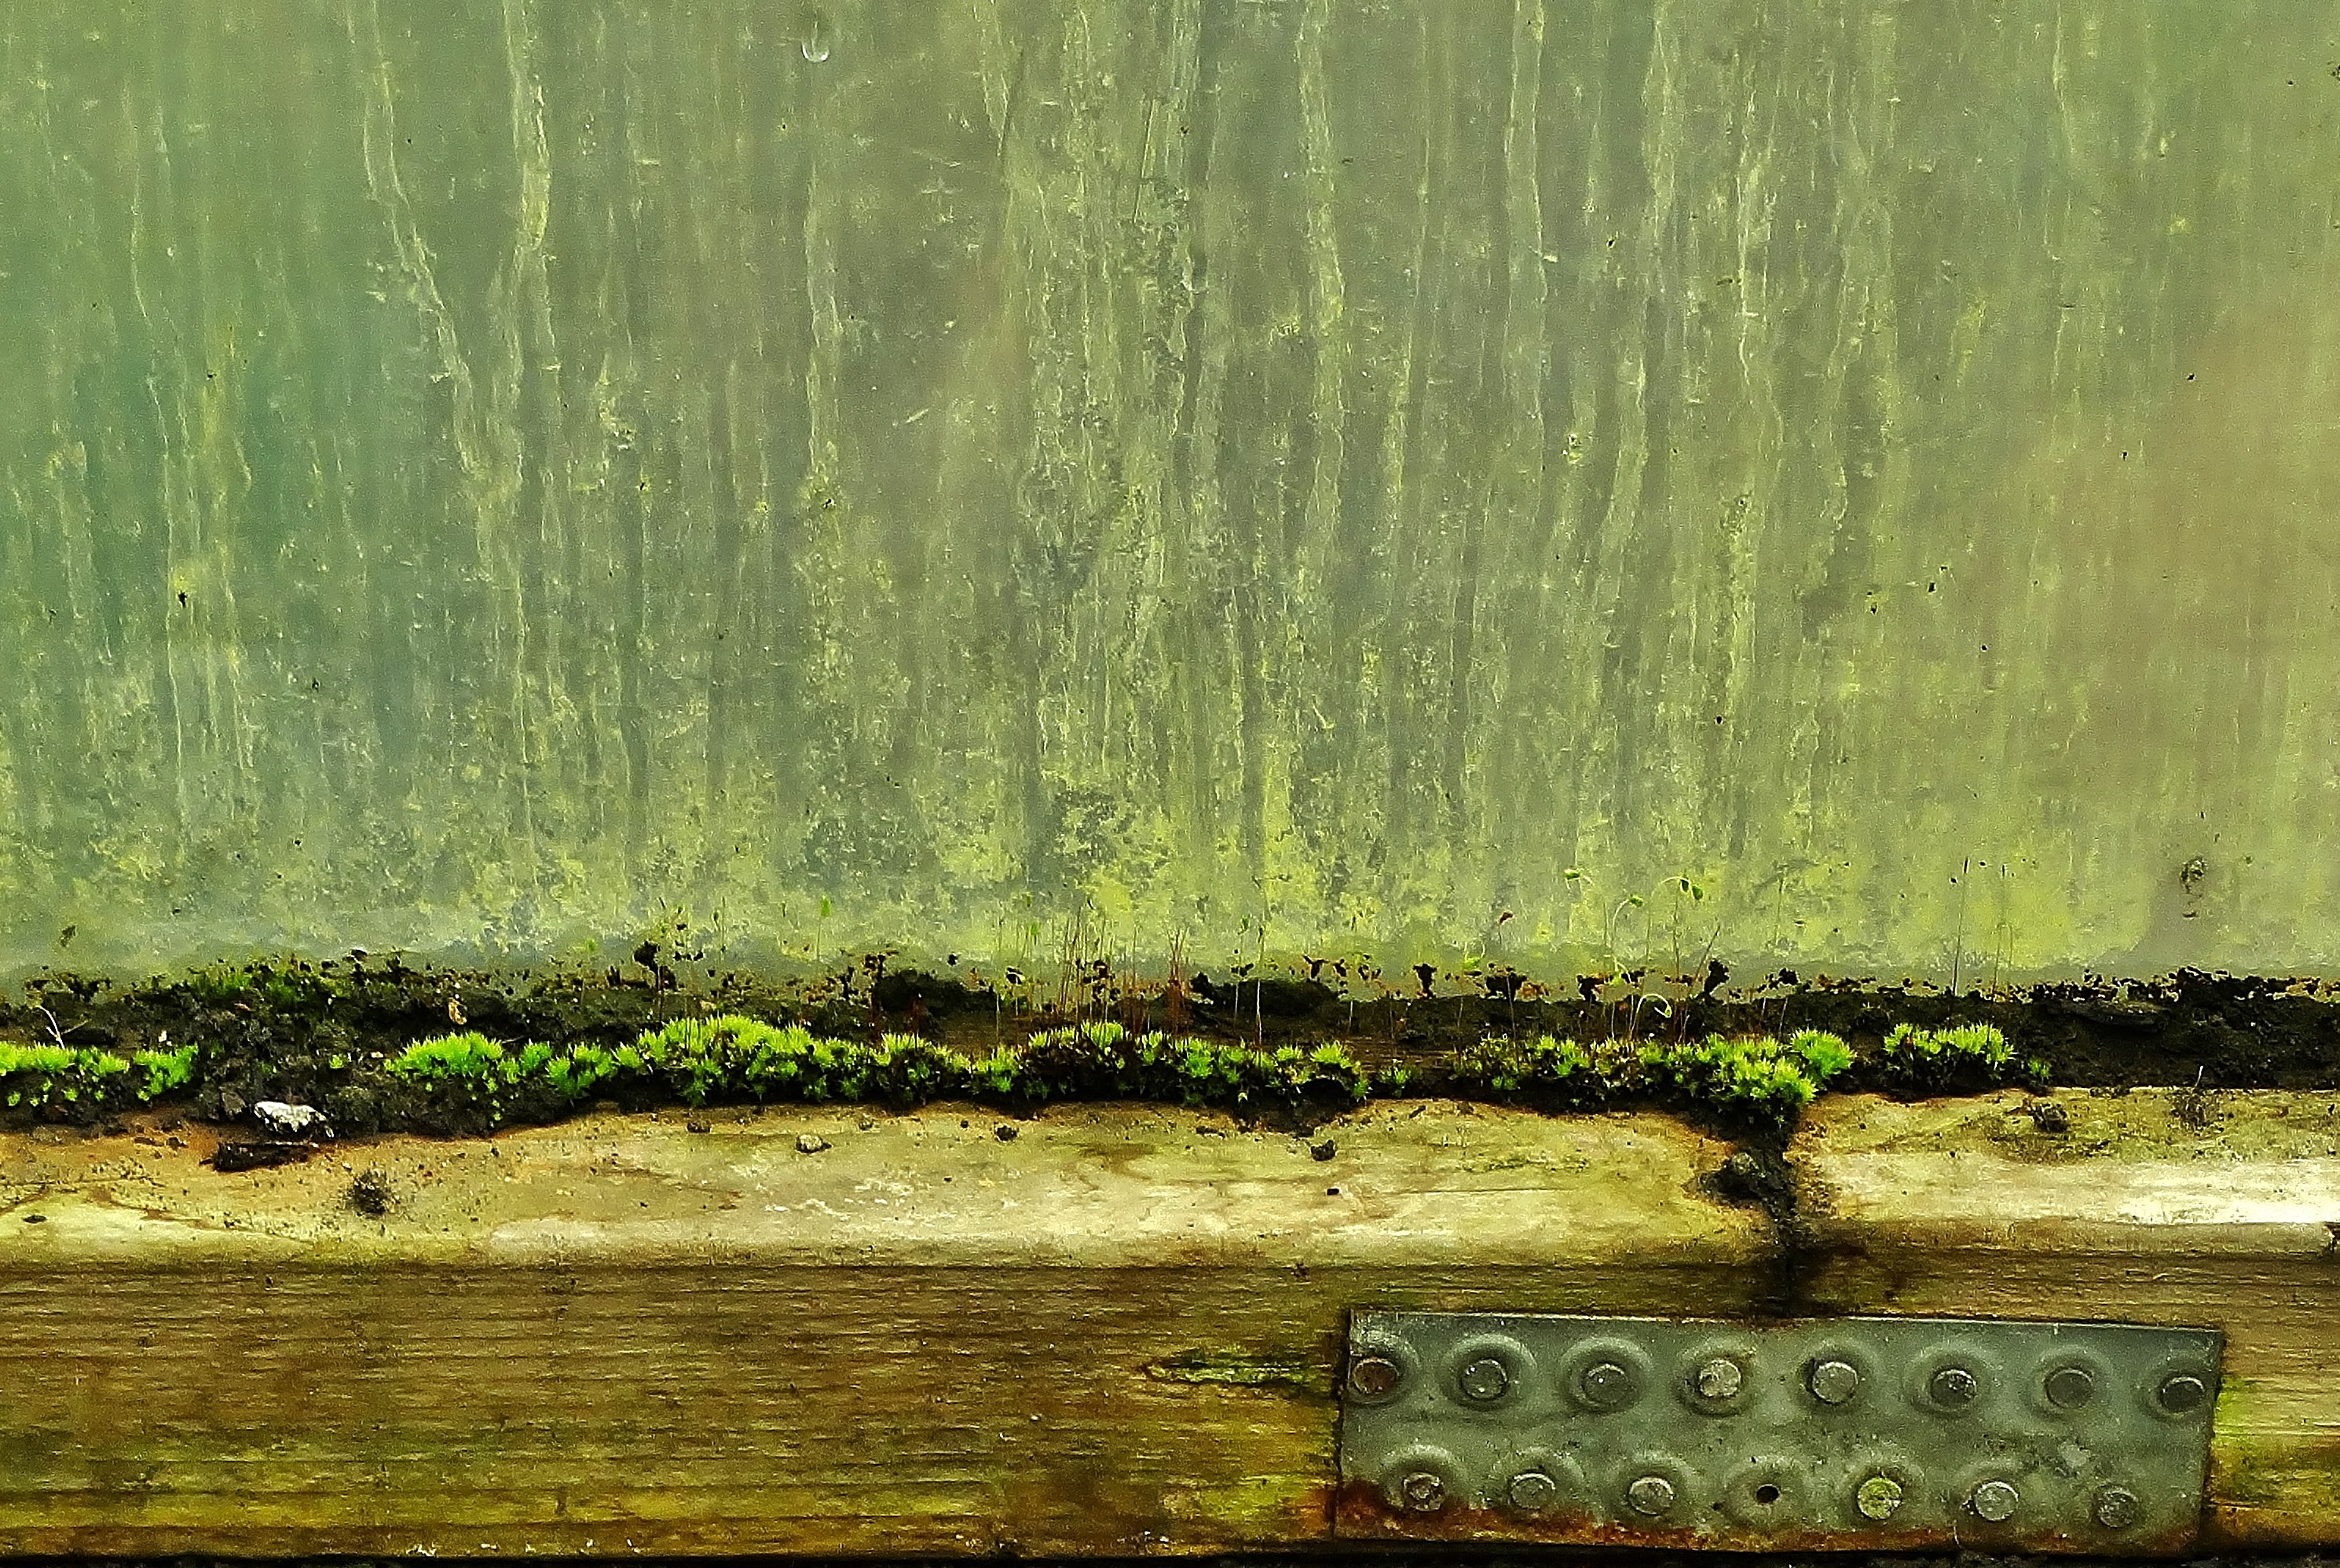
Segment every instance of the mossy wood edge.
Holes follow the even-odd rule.
[[[1559,1116],[1442,1102],[1373,1104],[1304,1138],[1164,1107],[1065,1106],[1017,1123],[972,1107],[591,1116],[473,1142],[396,1138],[324,1147],[302,1164],[223,1175],[202,1164],[214,1135],[195,1126],[87,1139],[56,1130],[0,1137],[0,1547],[13,1554],[1180,1553],[1325,1542],[1344,1312],[1353,1305],[1740,1315],[1776,1311],[1967,1313],[2202,1323],[2230,1336],[2206,1529],[2216,1546],[2301,1546],[2340,1542],[2340,1116],[2333,1096],[2058,1096],[2062,1131],[2018,1095],[1904,1106],[1850,1096],[1816,1107],[1790,1151],[1803,1187],[1790,1246],[1772,1216],[1708,1196],[1731,1147],[1661,1116]]]
[[[1826,1031],[1643,1039],[1483,1037],[1433,1065],[1366,1070],[1343,1042],[1253,1044],[1129,1029],[1111,1020],[1048,1028],[973,1056],[911,1033],[885,1033],[871,1040],[820,1037],[802,1026],[729,1014],[671,1019],[615,1047],[589,1042],[508,1044],[474,1030],[432,1035],[365,1065],[337,1052],[325,1064],[339,1082],[279,1087],[241,1058],[224,1065],[196,1043],[130,1054],[67,1046],[52,1018],[52,1044],[23,1046],[0,1038],[0,1116],[94,1127],[123,1109],[212,1107],[233,1121],[250,1102],[286,1096],[322,1100],[322,1121],[353,1131],[473,1134],[560,1119],[610,1093],[615,1106],[879,1103],[899,1109],[968,1098],[1022,1112],[1059,1101],[1132,1101],[1228,1110],[1300,1123],[1379,1098],[1442,1097],[1528,1103],[1551,1111],[1641,1108],[1687,1111],[1737,1128],[1779,1134],[1859,1058],[1842,1038]],[[1931,1029],[1903,1022],[1886,1031],[1863,1076],[1905,1092],[1969,1090],[2020,1080],[2045,1087],[2047,1063],[2018,1063],[2001,1031],[1987,1023]],[[384,1088],[402,1103],[384,1107]]]

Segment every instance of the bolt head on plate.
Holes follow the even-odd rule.
[[[1393,1393],[1402,1380],[1402,1371],[1397,1363],[1386,1357],[1376,1355],[1365,1355],[1355,1360],[1350,1368],[1349,1385],[1353,1393],[1368,1399],[1379,1399]]]
[[[1662,1515],[1672,1510],[1676,1500],[1675,1488],[1666,1477],[1655,1474],[1646,1474],[1634,1479],[1627,1487],[1627,1503],[1636,1512],[1651,1518]]]
[[[1462,1369],[1458,1380],[1462,1392],[1472,1401],[1485,1404],[1501,1399],[1508,1390],[1510,1384],[1509,1373],[1502,1361],[1490,1356],[1474,1359]]]
[[[1415,1471],[1406,1474],[1400,1483],[1399,1491],[1405,1506],[1416,1512],[1435,1512],[1444,1504],[1446,1494],[1445,1483],[1437,1474],[1428,1471]]]
[[[1579,1379],[1580,1389],[1585,1400],[1596,1407],[1609,1409],[1620,1407],[1631,1402],[1636,1393],[1635,1377],[1627,1368],[1614,1362],[1603,1361],[1586,1368]]]
[[[1705,1361],[1697,1368],[1692,1380],[1694,1391],[1702,1399],[1717,1402],[1726,1401],[1736,1397],[1744,1386],[1744,1370],[1735,1359],[1719,1356]]]
[[[1980,1383],[1974,1374],[1964,1366],[1952,1365],[1941,1368],[1933,1374],[1928,1384],[1929,1396],[1937,1405],[1948,1409],[1962,1408],[1974,1401],[1980,1393]]]
[[[1861,1376],[1857,1367],[1844,1360],[1823,1360],[1813,1367],[1808,1378],[1808,1386],[1815,1398],[1827,1404],[1840,1405],[1851,1400],[1858,1392],[1861,1382]]]
[[[2163,1409],[2173,1414],[2186,1414],[2200,1408],[2208,1396],[2207,1385],[2200,1377],[2186,1374],[2177,1374],[2164,1379],[2157,1391],[2158,1402]]]
[[[1985,1482],[1976,1487],[1969,1496],[1968,1505],[1978,1516],[1990,1523],[2003,1523],[2014,1514],[2020,1500],[2016,1488],[2005,1481],[1993,1480]]]
[[[2094,1394],[2094,1378],[2085,1367],[2066,1365],[2048,1373],[2043,1383],[2043,1390],[2049,1404],[2060,1410],[2077,1410],[2088,1403]]]
[[[2097,1493],[2094,1503],[2094,1516],[2100,1526],[2109,1530],[2126,1529],[2136,1522],[2140,1509],[2139,1501],[2132,1492],[2121,1486],[2106,1486]]]
[[[1890,1518],[1898,1510],[1903,1500],[1903,1489],[1899,1483],[1889,1476],[1872,1475],[1861,1483],[1856,1493],[1856,1504],[1862,1514],[1872,1521],[1882,1522]]]
[[[1552,1477],[1543,1472],[1530,1470],[1513,1476],[1508,1484],[1507,1497],[1512,1508],[1520,1513],[1537,1513],[1549,1507],[1557,1496],[1558,1487]]]

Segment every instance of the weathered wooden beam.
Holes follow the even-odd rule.
[[[1743,1311],[1770,1242],[1763,1216],[1702,1199],[1696,1182],[1727,1150],[1662,1119],[1556,1120],[1430,1105],[1377,1109],[1316,1136],[1337,1149],[1187,1112],[1066,1108],[998,1132],[997,1115],[948,1108],[897,1117],[835,1111],[702,1121],[606,1116],[463,1145],[396,1139],[229,1176],[200,1166],[203,1144],[15,1137],[0,1154],[0,1550],[17,1553],[381,1553],[1131,1552],[1306,1543],[1328,1533],[1336,1364],[1352,1305]],[[371,1169],[388,1184],[390,1207],[372,1219],[351,1206],[352,1180]]]
[[[1707,1196],[1730,1147],[1661,1117],[1562,1118],[1441,1104],[1379,1106],[1305,1139],[1167,1109],[1066,1107],[1018,1124],[977,1109],[786,1112],[592,1118],[469,1144],[400,1139],[324,1150],[303,1164],[222,1176],[201,1128],[94,1139],[45,1134],[0,1138],[0,1553],[36,1553],[1195,1552],[1327,1541],[1344,1316],[1358,1305],[1737,1316],[1774,1309],[2067,1315],[2211,1324],[2229,1335],[2208,1528],[2220,1543],[2298,1546],[2340,1539],[2340,1275],[2325,1219],[2340,1219],[2340,1123],[2321,1097],[2234,1096],[2207,1112],[2147,1095],[2065,1100],[2069,1131],[2041,1133],[2014,1098],[1913,1107],[1851,1098],[1823,1107],[1791,1151],[1805,1193],[1793,1224]],[[361,1213],[352,1186],[372,1170],[388,1206]]]
[[[2224,1386],[2216,1408],[2206,1540],[2217,1547],[2281,1548],[2340,1543],[2340,1094],[2137,1091],[2118,1095],[2062,1093],[2043,1103],[2017,1094],[1900,1106],[1860,1096],[1823,1101],[1797,1142],[1808,1249],[1794,1270],[1802,1309],[1824,1313],[1948,1314],[2197,1324],[2226,1332]]]

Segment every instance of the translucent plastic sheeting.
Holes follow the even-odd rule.
[[[1810,0],[1763,5],[1636,0],[15,0],[0,33],[0,968],[143,966],[262,945],[543,957],[686,923],[712,961],[768,963],[890,944],[916,956],[1373,954],[1542,968],[1720,958],[1990,980],[2078,968],[2340,968],[2340,25],[2322,0]]]

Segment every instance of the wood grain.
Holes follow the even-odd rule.
[[[1334,1127],[1334,1157],[1316,1160],[1305,1141],[1186,1113],[1068,1110],[1019,1124],[1010,1143],[981,1112],[771,1116],[692,1135],[676,1122],[607,1117],[464,1146],[392,1140],[278,1169],[220,1176],[186,1150],[116,1140],[9,1142],[0,1246],[0,1550],[14,1553],[1190,1552],[1322,1540],[1329,1531],[1337,1355],[1352,1305],[1743,1310],[1769,1240],[1760,1216],[1711,1205],[1693,1189],[1726,1150],[1665,1121],[1556,1120],[1432,1107],[1379,1111]],[[384,1174],[395,1205],[377,1221],[345,1206],[356,1171]]]
[[[1770,1218],[1704,1193],[1729,1147],[1660,1117],[1559,1117],[1441,1104],[1379,1107],[1305,1138],[1162,1109],[1068,1107],[1016,1124],[971,1107],[894,1116],[842,1110],[680,1120],[606,1116],[470,1144],[401,1139],[326,1149],[300,1166],[221,1176],[199,1129],[86,1139],[45,1133],[0,1142],[0,1553],[1192,1553],[1324,1543],[1330,1537],[1337,1366],[1346,1311],[1360,1305],[1750,1316],[1789,1290],[1798,1310],[2117,1317],[2214,1325],[2230,1336],[2206,1527],[2219,1546],[2303,1546],[2340,1541],[2340,1269],[2328,1221],[2340,1222],[2340,1114],[2312,1096],[2249,1096],[2198,1104],[2067,1097],[2067,1132],[2042,1134],[2014,1097],[1907,1107],[1852,1097],[1822,1105],[1791,1152],[1805,1190],[1797,1246],[1782,1250]],[[370,1169],[388,1183],[389,1211],[370,1218],[349,1206],[352,1181]]]

